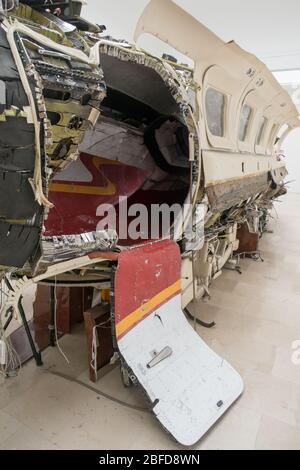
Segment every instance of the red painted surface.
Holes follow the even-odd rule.
[[[82,154],[79,157],[82,163],[92,176],[92,181],[87,183],[70,180],[54,180],[56,190],[52,190],[50,184],[49,200],[54,204],[54,208],[50,210],[48,218],[45,222],[46,231],[45,236],[69,234],[76,234],[95,230],[100,219],[97,215],[97,208],[102,204],[107,204],[118,205],[120,195],[129,197],[133,194],[141,187],[148,177],[148,173],[139,169],[107,160],[104,165],[94,166],[92,155]],[[64,191],[67,184],[79,189],[76,193]],[[88,188],[92,193],[95,189],[95,194],[84,194],[81,187]],[[110,194],[106,196],[105,192],[109,186],[111,189]],[[103,190],[103,194],[98,194],[99,188]],[[64,192],[56,189],[61,187]]]
[[[49,199],[54,204],[54,208],[50,210],[45,225],[45,236],[77,234],[96,230],[101,218],[97,213],[98,207],[102,204],[110,204],[115,207],[117,231],[120,222],[126,227],[135,217],[128,217],[126,221],[119,220],[119,197],[127,197],[127,207],[140,202],[150,209],[152,204],[163,204],[183,203],[186,196],[186,190],[172,191],[145,190],[141,189],[143,185],[149,176],[147,172],[120,163],[102,159],[98,159],[102,163],[97,165],[97,158],[86,154],[80,154],[80,161],[92,176],[92,182],[80,182],[81,174],[76,174],[77,181],[68,179],[64,180],[53,180],[54,185],[50,185]],[[128,237],[119,241],[119,245],[135,245],[144,241],[146,239],[132,240]],[[150,218],[151,210],[149,210],[149,233],[151,228]],[[68,173],[60,172],[60,177]],[[85,194],[86,189],[93,194]]]
[[[179,247],[173,240],[163,240],[147,244],[121,252],[119,258],[115,281],[115,322],[117,324],[145,303],[164,290],[180,280],[181,272],[181,259]]]

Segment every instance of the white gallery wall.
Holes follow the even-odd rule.
[[[288,185],[289,190],[295,192],[300,192],[300,127],[291,133],[284,142],[283,148],[283,152],[286,156],[287,164],[289,173],[288,180],[290,182]],[[300,113],[300,70],[292,70],[294,71],[276,72],[274,74],[277,79],[288,92],[291,96]]]
[[[259,57],[273,70],[281,69],[300,68],[300,29],[299,25],[300,11],[300,0],[252,0],[248,2],[239,0],[173,0],[178,4],[226,41],[233,40]],[[149,0],[87,0],[87,5],[83,10],[83,15],[91,21],[107,25],[107,33],[115,37],[132,41],[135,26],[139,17]]]
[[[289,174],[287,180],[290,182],[287,186],[290,191],[300,193],[300,127],[291,133],[286,140],[284,144],[284,152],[286,156],[288,170]]]
[[[203,23],[225,41],[234,40],[242,47],[258,56],[272,71],[299,70],[292,77],[283,73],[277,75],[277,79],[282,83],[290,85],[294,82],[300,89],[300,0],[264,0],[252,0],[248,2],[237,0],[173,0],[179,5]],[[107,25],[107,34],[117,38],[132,41],[136,23],[139,17],[149,0],[87,0],[87,5],[83,10],[83,16],[93,22]],[[289,186],[292,191],[300,192],[300,130],[296,130],[289,136],[284,145],[284,152],[286,156],[289,173],[289,180],[294,180]],[[155,38],[145,37],[139,45],[160,56],[164,52],[174,53],[173,51],[160,44]]]

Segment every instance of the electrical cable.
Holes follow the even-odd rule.
[[[149,408],[130,404],[108,394],[94,387],[66,374],[48,369],[43,369],[51,374],[64,379],[70,382],[75,383],[83,387],[84,387],[100,396],[108,400],[127,408],[132,409],[136,411],[146,412],[150,412],[152,409],[151,405]],[[154,402],[154,406],[158,403]]]
[[[14,0],[12,0],[11,5],[10,7],[9,5],[9,1],[11,0],[0,0],[0,12],[7,13],[11,11],[17,6],[18,6],[19,2]]]
[[[57,296],[56,292],[57,284],[57,276],[55,276],[54,296],[54,322],[55,338],[57,347],[60,353],[67,363],[69,365],[70,365],[70,361],[67,356],[62,349],[59,343],[58,333],[57,324]]]

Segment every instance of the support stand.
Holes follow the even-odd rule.
[[[37,351],[28,323],[26,317],[22,304],[22,296],[19,301],[18,306],[19,311],[25,330],[29,341],[33,356],[36,362],[37,367],[38,366],[42,366],[43,364],[40,351]]]
[[[55,347],[56,343],[55,326],[55,317],[56,311],[55,313],[56,307],[55,302],[55,286],[50,286],[50,313],[50,319],[49,326],[50,336],[49,340],[50,344],[51,347]]]
[[[186,307],[184,310],[184,312],[187,316],[187,317],[191,319],[201,326],[209,329],[214,327],[216,324],[214,321],[209,323],[203,321],[199,319],[190,313]]]

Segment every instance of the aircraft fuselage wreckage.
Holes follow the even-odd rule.
[[[136,43],[143,34],[151,34],[191,59],[193,67],[180,64],[169,55],[157,58],[135,45],[106,36],[103,28],[80,18],[82,1],[1,0],[0,27],[0,275],[9,281],[11,288],[6,304],[18,316],[23,292],[30,285],[46,279],[99,286],[103,280],[110,283],[112,334],[115,352],[119,355],[123,380],[140,386],[149,399],[153,413],[162,425],[179,443],[189,446],[195,444],[235,401],[242,394],[243,384],[238,373],[202,341],[183,313],[192,302],[209,295],[209,287],[225,266],[236,267],[234,253],[239,249],[238,228],[247,226],[249,233],[263,234],[273,199],[285,193],[286,167],[281,155],[282,142],[289,132],[300,124],[295,106],[263,63],[233,42],[225,43],[170,0],[151,0],[139,20],[135,34]],[[95,16],[101,20],[101,10]]]

